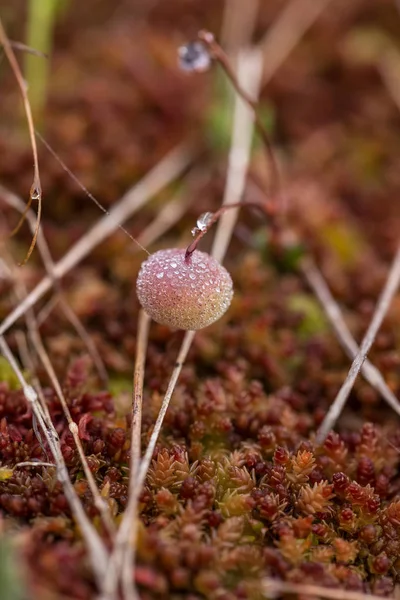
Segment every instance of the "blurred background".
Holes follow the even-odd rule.
[[[199,162],[214,180],[213,193],[205,203],[209,209],[219,198],[218,177],[223,177],[231,137],[232,93],[218,66],[206,74],[188,75],[178,70],[176,49],[204,28],[212,30],[233,58],[240,47],[259,43],[264,59],[260,98],[262,114],[280,158],[286,186],[301,178],[320,183],[327,192],[339,198],[354,218],[362,221],[362,228],[380,253],[390,253],[399,227],[399,204],[396,198],[400,182],[398,142],[399,112],[395,97],[400,85],[392,76],[400,72],[397,48],[400,29],[400,15],[393,0],[323,0],[319,9],[313,0],[209,0],[126,0],[117,3],[97,0],[16,0],[2,3],[1,16],[10,37],[48,53],[48,60],[21,52],[17,53],[28,82],[37,127],[72,170],[101,202],[110,207],[130,185],[147,172],[170,149],[182,140],[193,140],[199,151]],[[1,103],[0,118],[0,181],[25,198],[31,183],[31,155],[19,92],[4,56],[0,66]],[[97,210],[42,146],[40,154],[44,201],[44,221],[64,230],[79,213],[82,227],[92,220]],[[266,170],[256,144],[252,169],[263,174]]]

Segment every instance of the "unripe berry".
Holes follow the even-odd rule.
[[[137,293],[139,301],[146,313],[155,321],[173,328],[188,330],[195,330],[204,328],[220,318],[227,310],[231,302],[233,294],[232,281],[228,272],[219,262],[206,253],[196,250],[185,260],[185,249],[166,249],[154,253],[142,264],[137,281]]]

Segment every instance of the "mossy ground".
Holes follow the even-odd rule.
[[[337,427],[322,446],[315,445],[315,433],[350,367],[316,300],[296,268],[296,256],[279,256],[271,246],[268,226],[255,214],[244,212],[225,262],[234,279],[235,295],[230,311],[217,323],[197,334],[173,397],[141,499],[136,578],[142,599],[171,598],[232,600],[261,598],[264,576],[389,596],[398,582],[400,542],[400,440],[398,419],[366,381],[359,379]],[[390,39],[400,18],[391,2],[376,0],[341,4],[326,11],[262,93],[273,113],[272,135],[282,152],[291,218],[324,273],[354,335],[359,341],[368,325],[400,230],[398,110],[382,82],[379,69],[381,54],[373,51],[377,33]],[[225,106],[214,96],[213,73],[187,78],[176,69],[176,47],[204,26],[219,32],[223,4],[202,1],[185,8],[178,0],[159,5],[140,29],[129,6],[114,14],[108,3],[72,3],[58,27],[45,123],[46,137],[72,170],[105,206],[110,206],[180,140],[191,138],[199,149],[198,165],[209,175],[182,181],[162,194],[127,225],[136,237],[177,188],[195,198],[185,215],[154,247],[185,246],[199,213],[219,207],[225,178],[227,132],[222,128],[215,143],[205,128]],[[84,345],[60,310],[55,308],[40,328],[79,431],[91,470],[118,523],[127,500],[131,392],[138,309],[134,282],[143,256],[120,231],[64,278],[63,286],[67,299],[95,342],[110,376],[109,386],[101,384]],[[95,585],[79,532],[54,471],[46,467],[19,469],[10,477],[9,469],[22,460],[46,459],[32,428],[32,414],[7,364],[0,361],[0,529],[14,544],[14,570],[24,575],[28,598],[95,598]],[[100,214],[43,150],[41,168],[44,196],[44,233],[57,260]],[[17,92],[2,63],[0,127],[0,182],[25,197],[31,181],[31,157],[16,108]],[[145,449],[183,336],[153,323],[146,362],[142,444]],[[90,517],[101,532],[101,524],[79,462],[62,410],[41,366],[36,372],[43,385],[72,481]],[[400,397],[399,343],[400,302],[397,295],[369,356],[396,395]],[[20,275],[31,288],[45,273],[36,252]],[[3,319],[15,304],[10,280],[0,279],[0,315]],[[261,6],[256,38],[274,21],[281,1]],[[21,259],[30,240],[28,231],[7,242],[7,250]],[[258,182],[266,169],[261,147],[255,145],[250,175]],[[18,219],[2,202],[3,232],[9,231]],[[10,37],[22,37],[21,23],[9,9]],[[25,328],[22,320],[6,337],[18,354],[16,331]]]

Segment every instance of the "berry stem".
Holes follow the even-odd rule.
[[[257,208],[265,214],[267,211],[265,205],[261,203],[251,201],[253,202],[240,202],[234,203],[227,205],[222,206],[219,210],[215,212],[205,228],[198,233],[192,243],[187,247],[185,255],[185,261],[188,265],[192,254],[195,250],[199,242],[217,220],[221,217],[223,213],[230,209],[234,208],[245,207],[250,207]]]
[[[214,35],[210,32],[202,29],[198,34],[199,39],[207,48],[212,58],[218,62],[224,71],[236,91],[253,112],[255,123],[266,150],[268,161],[270,165],[271,177],[271,181],[269,195],[276,198],[276,203],[278,203],[281,186],[279,172],[273,148],[267,132],[260,116],[256,102],[251,97],[241,86],[230,63],[228,57],[221,47],[216,41]]]

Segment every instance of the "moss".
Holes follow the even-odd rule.
[[[302,338],[307,339],[314,335],[324,334],[328,331],[328,326],[326,318],[318,302],[313,296],[306,294],[295,294],[290,296],[287,302],[289,311],[301,316],[300,322],[297,327],[297,331]]]
[[[21,566],[21,561],[17,559],[15,550],[9,539],[4,536],[0,536],[0,581],[2,597],[6,600],[23,600],[26,596],[26,592],[24,584],[25,575],[24,572],[24,567]]]
[[[14,390],[18,389],[20,387],[20,383],[9,363],[3,356],[0,356],[0,381],[8,387],[9,389]]]

